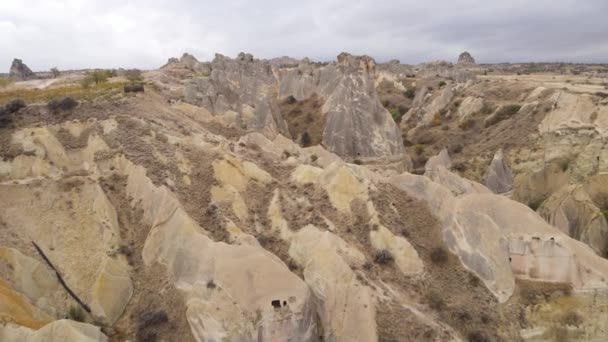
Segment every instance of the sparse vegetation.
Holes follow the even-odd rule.
[[[132,83],[142,82],[143,81],[142,72],[138,69],[129,69],[124,72],[124,76]]]
[[[107,82],[109,78],[114,76],[115,72],[108,70],[97,70],[89,73],[81,82],[81,86],[86,89],[87,88],[94,84],[97,85]]]
[[[11,83],[10,80],[7,79],[3,77],[0,77],[0,88],[6,87],[7,86]]]
[[[52,73],[53,78],[56,78],[60,76],[60,72],[58,68],[56,67],[54,67],[50,69],[51,75]]]
[[[43,89],[23,89],[6,91],[0,92],[0,104],[8,102],[16,98],[22,99],[27,103],[46,103],[51,100],[56,98],[69,97],[79,101],[91,101],[97,99],[106,99],[121,93],[125,84],[124,82],[107,82],[94,87],[84,88],[78,85],[74,85],[62,87],[51,87]]]
[[[467,167],[465,163],[461,162],[457,162],[452,165],[452,169],[459,172],[463,172],[466,171]]]
[[[456,144],[451,146],[450,145],[449,152],[452,154],[456,154],[462,152],[463,148],[463,145],[461,144]]]
[[[471,332],[467,335],[468,342],[489,342],[490,340],[487,336],[483,331],[476,330]]]
[[[48,108],[52,111],[57,111],[61,110],[65,111],[70,110],[74,108],[78,105],[78,101],[77,101],[70,97],[62,97],[64,98],[53,99],[47,103],[47,108]]]
[[[314,162],[318,160],[318,156],[315,154],[314,154],[310,156],[310,160],[313,162]]]
[[[404,96],[409,99],[413,99],[415,96],[415,90],[413,88],[409,88],[404,92]]]
[[[601,98],[608,98],[608,93],[600,92],[596,92],[596,96],[600,97]]]
[[[490,117],[486,120],[485,125],[487,127],[509,118],[517,113],[521,109],[521,105],[515,104],[507,105],[501,107]]]
[[[393,263],[394,259],[391,253],[387,250],[383,250],[376,252],[376,253],[374,257],[374,261],[379,264],[388,264]]]
[[[393,119],[396,123],[399,123],[401,120],[402,115],[399,112],[397,108],[391,108],[389,111]]]
[[[440,81],[438,85],[439,88],[442,88],[448,84],[444,81]]]
[[[484,101],[481,109],[480,112],[482,114],[488,115],[493,113],[494,111],[494,107],[489,103],[485,101]]]
[[[15,113],[19,111],[21,109],[26,107],[26,103],[21,99],[15,99],[6,104],[4,108],[4,111],[9,114]]]
[[[402,105],[399,105],[398,107],[398,111],[401,116],[408,112],[410,108]]]
[[[448,261],[448,253],[444,247],[440,246],[439,247],[435,247],[432,251],[430,255],[431,261],[436,264],[442,264]]]
[[[566,158],[562,158],[558,160],[557,163],[559,165],[560,169],[562,172],[566,172],[568,169],[570,164],[570,160]]]
[[[475,119],[471,118],[469,118],[459,124],[459,128],[463,130],[468,130],[475,126],[476,122]]]
[[[430,308],[434,310],[439,311],[443,310],[445,307],[445,303],[441,296],[438,292],[432,291],[430,291],[426,293],[425,298],[426,303],[428,304]]]
[[[293,95],[289,95],[286,99],[286,102],[289,104],[294,104],[298,101],[297,100]]]
[[[420,144],[416,144],[418,145],[415,145],[414,150],[415,148],[415,152],[418,156],[419,155],[423,154],[425,149],[424,145]]]
[[[312,141],[312,140],[308,132],[304,132],[301,136],[300,142],[303,147],[308,147],[311,145]]]
[[[583,318],[580,314],[573,310],[568,310],[560,319],[561,324],[565,325],[576,326],[580,326],[583,322]]]
[[[79,306],[71,306],[69,309],[68,314],[68,318],[71,320],[79,322],[84,322],[85,318],[85,314],[83,309]]]
[[[541,199],[536,199],[531,201],[528,203],[528,207],[532,209],[533,211],[537,211],[540,206],[541,206],[545,199],[543,198],[539,198]]]

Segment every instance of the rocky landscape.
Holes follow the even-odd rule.
[[[134,79],[131,71],[84,71],[56,74],[36,73],[16,58],[0,91],[0,341],[555,341],[606,341],[608,337],[608,157],[605,147],[608,130],[608,65],[543,64],[477,64],[471,53],[463,52],[454,64],[442,60],[410,66],[395,60],[378,64],[373,58],[342,53],[334,61],[325,63],[283,57],[265,61],[243,52],[235,58],[219,55],[204,63],[188,53]],[[135,81],[145,92],[123,92]]]

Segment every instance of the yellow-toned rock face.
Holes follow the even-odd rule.
[[[102,333],[99,327],[89,324],[72,321],[64,319],[52,322],[37,330],[32,330],[22,326],[8,325],[0,327],[0,339],[4,341],[25,342],[33,341],[34,342],[56,342],[69,341],[92,342],[107,342],[108,338]]]
[[[299,165],[294,171],[291,176],[291,180],[298,183],[302,184],[313,183],[317,183],[321,174],[323,173],[323,169],[308,165]]]
[[[12,323],[32,329],[38,329],[50,322],[52,318],[30,303],[28,299],[23,295],[15,291],[4,281],[0,279],[0,322],[8,323]]]
[[[57,183],[50,181],[42,181],[32,184],[0,186],[0,202],[4,208],[3,219],[7,226],[3,233],[8,241],[21,249],[30,249],[31,241],[35,241],[60,271],[73,290],[87,302],[100,304],[93,306],[93,314],[112,323],[120,316],[130,297],[131,281],[126,268],[126,261],[118,259],[112,260],[115,276],[120,275],[121,291],[104,293],[104,285],[98,283],[107,281],[104,276],[108,270],[104,267],[110,258],[111,251],[118,249],[120,242],[116,213],[99,186],[88,178],[73,178]],[[38,289],[31,289],[30,293],[34,299],[52,297],[57,290],[42,292]],[[67,305],[53,301],[54,305],[61,307]],[[36,207],[34,211],[27,208]]]
[[[3,262],[10,266],[12,274],[4,275],[11,278],[16,290],[22,292],[30,298],[38,299],[46,296],[50,296],[59,289],[59,283],[55,275],[48,266],[31,257],[25,255],[13,248],[0,247],[0,263]]]
[[[242,162],[229,155],[225,155],[223,158],[213,163],[214,176],[223,184],[228,184],[235,188],[238,191],[245,191],[248,180],[254,180],[264,184],[269,183],[273,178],[266,172],[253,163],[246,161]]]
[[[392,255],[400,271],[407,275],[418,274],[423,271],[423,264],[416,251],[412,245],[404,238],[399,236],[396,236],[385,227],[381,226],[376,230],[370,231],[370,240],[373,248],[379,251],[387,250]]]
[[[351,202],[355,199],[360,199],[366,202],[368,195],[368,184],[366,180],[354,166],[350,166],[339,162],[336,162],[327,168],[320,176],[319,181],[321,186],[326,190],[331,202],[339,211],[346,212],[350,212],[350,208]]]

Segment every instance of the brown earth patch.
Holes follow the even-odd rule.
[[[115,175],[100,179],[100,185],[116,210],[120,229],[120,234],[124,244],[119,251],[127,257],[131,266],[129,272],[133,282],[133,295],[123,314],[113,327],[104,329],[112,341],[132,340],[137,341],[194,341],[186,316],[186,305],[184,295],[171,284],[167,276],[166,268],[159,264],[148,266],[143,265],[142,252],[150,227],[142,222],[143,211],[139,208],[132,208],[126,192],[126,177]]]
[[[379,273],[384,280],[403,289],[405,293],[411,293],[418,298],[417,302],[426,303],[437,318],[451,326],[466,339],[472,336],[481,336],[487,341],[518,340],[520,327],[513,317],[513,311],[500,304],[479,278],[464,268],[458,257],[451,253],[444,244],[440,225],[425,203],[408,196],[403,192],[387,184],[378,184],[378,192],[373,192],[371,196],[380,215],[381,222],[395,234],[406,237],[417,251],[425,266],[425,276],[419,279],[400,278],[381,269]],[[439,263],[433,255],[438,248],[442,248],[447,253]],[[391,205],[397,209],[397,213],[390,209]],[[379,272],[374,266],[372,272]]]
[[[281,115],[287,121],[289,132],[296,142],[298,140],[303,147],[321,144],[326,120],[325,116],[321,111],[324,101],[319,95],[313,94],[312,96],[302,101],[298,101],[292,98],[288,98],[278,103]]]
[[[71,134],[68,130],[62,127],[57,130],[54,134],[58,140],[66,150],[75,149],[79,149],[87,147],[88,143],[89,136],[98,129],[94,125],[86,128],[87,129],[83,130],[79,136],[75,136]]]

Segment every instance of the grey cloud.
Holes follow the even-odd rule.
[[[2,0],[0,6],[0,66],[8,67],[13,57],[20,57],[36,70],[44,70],[54,66],[62,68],[113,67],[155,68],[163,64],[167,58],[188,51],[203,59],[212,59],[215,52],[234,56],[240,51],[248,51],[261,58],[289,55],[331,61],[341,51],[369,54],[380,61],[396,58],[405,63],[417,63],[437,59],[454,60],[461,50],[469,50],[479,62],[530,61],[608,62],[608,21],[604,18],[608,10],[608,2],[601,0],[573,1],[525,0],[497,1],[466,0],[404,1],[395,0],[379,1],[312,0],[304,2],[228,0],[222,2],[187,0],[162,1],[74,0],[57,1],[31,0]]]

